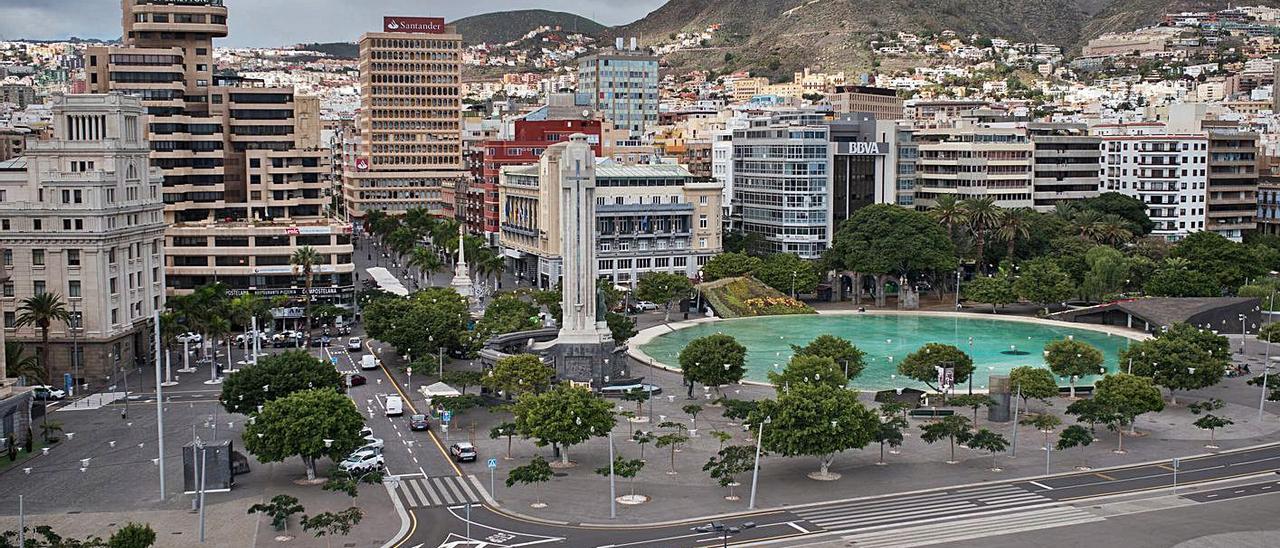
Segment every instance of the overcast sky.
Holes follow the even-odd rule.
[[[634,21],[663,4],[666,0],[224,0],[229,10],[230,37],[216,42],[219,46],[276,46],[307,42],[355,41],[362,32],[380,29],[382,15],[425,16],[442,16],[450,21],[470,15],[505,10],[540,8],[576,13],[608,25],[616,25]],[[21,38],[51,40],[71,37],[113,39],[121,35],[120,0],[0,0],[0,40]]]

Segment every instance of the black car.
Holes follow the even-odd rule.
[[[410,417],[409,421],[410,431],[425,431],[429,429],[429,423],[426,415],[416,414]]]

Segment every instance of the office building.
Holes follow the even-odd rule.
[[[368,211],[377,210],[395,214],[422,207],[436,215],[453,217],[455,213],[453,201],[447,199],[468,176],[463,156],[461,87],[462,37],[440,18],[384,17],[383,32],[364,33],[359,40],[359,63],[361,106],[357,119],[357,134],[353,157],[344,162],[343,189],[345,202],[352,217],[363,217]]]
[[[227,9],[221,0],[123,0],[124,46],[95,46],[86,49],[88,86],[93,93],[118,91],[141,98],[148,114],[145,125],[152,149],[151,165],[160,168],[164,176],[166,279],[170,292],[182,293],[215,281],[228,287],[232,294],[252,292],[264,295],[300,296],[305,284],[288,260],[296,246],[313,245],[324,261],[314,268],[313,294],[321,300],[349,304],[354,296],[349,225],[332,220],[329,204],[330,153],[320,148],[319,101],[295,95],[293,88],[265,86],[261,81],[213,72],[213,39],[227,36]]]
[[[620,285],[634,287],[639,277],[648,272],[680,273],[694,279],[707,260],[722,251],[721,185],[714,182],[697,182],[687,170],[675,163],[624,165],[605,159],[580,168],[595,179],[598,274]],[[514,271],[521,277],[542,288],[553,287],[561,277],[562,249],[560,219],[561,161],[567,142],[549,146],[535,166],[507,167],[502,170],[499,193],[502,207],[500,244]],[[585,143],[587,136],[578,134],[573,139]]]
[[[484,234],[492,234],[496,237],[499,230],[499,208],[498,187],[503,166],[534,165],[549,146],[562,142],[567,142],[572,134],[584,134],[597,157],[602,154],[601,138],[601,124],[600,120],[584,119],[549,120],[537,117],[514,121],[514,140],[488,140],[483,143],[483,172],[480,184],[484,198],[480,220],[468,215],[467,225],[478,224]]]
[[[1076,124],[1029,123],[1026,128],[1033,145],[1033,208],[1043,212],[1051,211],[1061,202],[1091,198],[1098,195],[1102,166],[1101,137],[1089,135],[1086,125]]]
[[[1095,126],[1091,131],[1102,137],[1105,166],[1100,191],[1121,193],[1137,198],[1147,205],[1149,218],[1156,224],[1152,234],[1171,240],[1178,240],[1193,232],[1205,229],[1208,168],[1208,138],[1202,134],[1170,134],[1158,123]]]
[[[1026,129],[1013,127],[989,127],[961,119],[944,127],[916,130],[913,136],[919,152],[913,200],[916,208],[925,209],[933,207],[941,195],[952,195],[959,199],[986,197],[993,199],[998,206],[1006,208],[1033,207],[1033,144],[1029,138]]]
[[[6,160],[20,156],[24,153],[27,138],[32,132],[28,129],[24,128],[0,127],[0,161]]]
[[[895,167],[898,153],[897,140],[897,128],[893,120],[879,121],[872,115],[864,113],[842,115],[829,123],[828,172],[829,203],[826,232],[832,236],[840,225],[859,209],[872,204],[897,204],[897,171]]]
[[[5,440],[1,444],[13,443],[18,446],[24,446],[32,435],[31,418],[33,395],[30,389],[13,386],[16,380],[8,377],[5,352],[0,352],[0,440]],[[8,285],[7,269],[0,267],[0,286]],[[9,311],[10,304],[0,298],[0,314]],[[0,328],[0,348],[5,348],[6,336],[5,329]],[[7,251],[3,248],[3,242],[0,242],[0,255],[7,255]],[[9,447],[0,447],[6,451]]]
[[[631,39],[629,47],[624,48],[623,39],[618,38],[614,49],[602,50],[592,55],[581,58],[578,62],[578,94],[591,107],[599,110],[606,120],[635,136],[641,136],[658,121],[659,92],[658,87],[658,58],[638,49],[635,38]]]
[[[826,97],[836,113],[869,113],[879,120],[897,120],[903,118],[903,101],[894,89],[879,88],[866,86],[837,86],[834,92]]]
[[[77,383],[100,387],[121,370],[146,364],[151,350],[150,322],[153,312],[162,308],[165,300],[163,179],[158,169],[148,168],[149,147],[145,137],[145,110],[137,99],[119,94],[54,96],[54,134],[51,140],[32,140],[24,156],[0,163],[0,243],[8,278],[0,293],[7,339],[24,342],[32,352],[41,344],[41,330],[35,326],[16,327],[22,300],[44,293],[58,295],[71,313],[71,322],[52,322],[48,333],[53,346],[48,361],[50,379],[61,379],[64,373],[76,375]]]
[[[733,130],[733,208],[741,210],[741,230],[759,235],[763,239],[764,253],[793,253],[805,259],[818,259],[829,246],[831,234],[828,228],[830,211],[828,183],[829,149],[829,130],[826,117],[818,112],[794,111],[750,119],[748,128]]]
[[[36,102],[36,94],[34,88],[29,85],[14,83],[0,84],[0,103],[8,103],[17,105],[19,110],[24,109]]]

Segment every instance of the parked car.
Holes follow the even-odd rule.
[[[468,442],[459,442],[451,445],[449,449],[450,454],[456,462],[473,462],[477,459],[477,454],[473,445]]]
[[[634,384],[606,386],[599,390],[600,395],[608,397],[621,397],[632,390],[641,389],[645,390],[651,397],[659,394],[663,391],[660,386],[644,383],[646,384]]]
[[[247,339],[248,340],[252,341],[253,335],[251,334],[239,333],[233,339],[234,343],[238,345],[243,345]],[[264,332],[259,331],[258,336],[260,342],[267,343],[271,340],[270,336]]]
[[[633,309],[637,311],[655,311],[659,309],[658,305],[652,302],[648,301],[638,301],[633,305]]]
[[[340,470],[353,474],[381,470],[385,467],[384,457],[373,450],[366,450],[356,452],[340,462],[338,466]]]
[[[64,390],[45,385],[33,385],[32,388],[33,398],[37,400],[49,401],[52,400],[61,400],[66,397],[66,393]]]
[[[370,449],[376,449],[379,454],[386,444],[383,439],[370,436],[362,439],[366,443],[351,454],[355,454]]]
[[[367,382],[367,378],[364,376],[359,374],[349,373],[347,376],[347,385],[350,387],[365,385]]]
[[[369,426],[365,426],[361,428],[360,434],[362,438],[370,438],[374,437],[374,432]]]
[[[202,336],[199,334],[191,332],[186,332],[176,337],[176,340],[180,343],[186,343],[190,345],[198,344],[202,342]]]
[[[358,352],[362,350],[362,340],[358,337],[350,337],[347,342],[347,347],[348,351],[353,352]]]
[[[410,431],[425,431],[429,429],[429,424],[426,416],[421,414],[416,414],[410,416],[409,423]]]
[[[399,416],[403,414],[403,401],[401,397],[393,395],[391,396],[387,396],[385,402],[385,416]]]

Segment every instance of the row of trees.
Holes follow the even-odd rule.
[[[462,235],[461,225],[457,220],[434,216],[426,209],[415,208],[406,211],[404,215],[392,216],[380,211],[369,212],[365,220],[365,230],[377,238],[406,265],[417,269],[421,277],[428,283],[432,274],[444,271],[451,266],[458,250],[460,236],[469,268],[483,277],[496,280],[505,269],[505,260],[494,249],[487,247],[483,238],[471,235]]]

